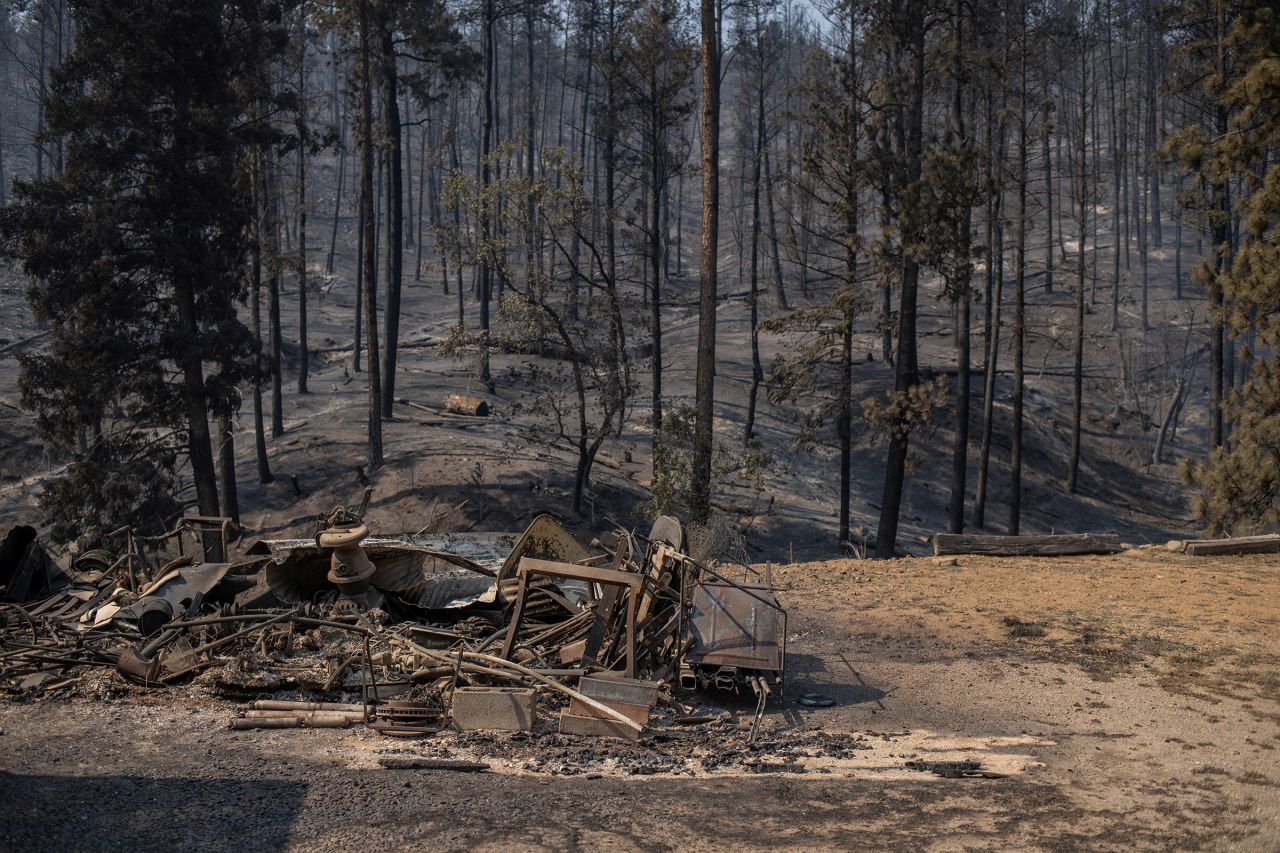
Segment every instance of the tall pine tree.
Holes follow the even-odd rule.
[[[82,530],[88,539],[125,523],[151,530],[168,523],[184,458],[190,467],[199,512],[217,516],[219,503],[209,419],[236,409],[236,385],[256,368],[253,339],[236,314],[245,294],[244,269],[250,208],[236,164],[249,138],[261,129],[245,122],[240,83],[248,66],[282,45],[265,24],[271,17],[260,3],[205,0],[81,0],[74,5],[78,27],[74,52],[54,75],[47,110],[47,135],[66,139],[65,169],[55,176],[15,184],[16,203],[3,216],[5,247],[32,278],[28,296],[35,316],[51,328],[48,353],[23,359],[21,381],[24,404],[37,412],[42,436],[54,449],[69,450],[81,429],[93,436],[86,452],[74,456],[61,480],[46,490],[43,503],[55,521],[55,538],[68,539]]]
[[[1273,531],[1280,522],[1280,352],[1280,170],[1275,154],[1280,144],[1280,13],[1269,0],[1245,0],[1228,8],[1224,0],[1217,0],[1213,70],[1205,80],[1227,132],[1205,124],[1191,124],[1170,142],[1183,163],[1210,184],[1239,186],[1235,209],[1242,219],[1238,240],[1215,239],[1214,259],[1198,273],[1209,289],[1229,335],[1242,342],[1248,377],[1223,404],[1231,429],[1229,443],[1213,448],[1206,463],[1189,472],[1202,489],[1196,504],[1202,522],[1211,533]],[[1227,235],[1226,214],[1219,210],[1216,235]]]

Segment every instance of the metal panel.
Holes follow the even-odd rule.
[[[764,602],[778,602],[771,588],[759,586],[742,586],[707,581],[698,583],[693,594],[690,628],[693,636],[693,644],[686,656],[687,663],[696,664],[729,666],[768,671],[782,670],[782,656],[779,644],[781,612]]]

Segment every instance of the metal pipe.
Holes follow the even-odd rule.
[[[270,611],[262,611],[228,616],[209,617],[169,623],[169,628],[187,628],[218,624],[248,621],[273,615]],[[347,623],[310,617],[300,616],[293,616],[293,621],[297,624],[316,627],[330,627],[346,630],[357,633],[369,633],[366,629]],[[286,615],[292,615],[292,610]]]
[[[244,717],[248,719],[275,719],[297,717],[309,718],[314,717],[324,717],[345,718],[362,721],[364,716],[361,711],[351,712],[321,711],[303,712],[296,710],[255,710],[244,711]]]
[[[288,700],[256,700],[254,704],[254,710],[263,710],[282,711],[286,710],[301,711],[320,711],[335,712],[364,713],[362,704],[346,703],[312,702]]]

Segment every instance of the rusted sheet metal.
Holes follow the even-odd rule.
[[[578,563],[593,555],[575,537],[552,517],[544,514],[537,516],[514,544],[502,562],[498,574],[499,580],[514,576],[521,557],[564,563]]]
[[[735,585],[711,581],[698,582],[693,592],[690,622],[693,644],[685,659],[690,663],[768,671],[778,671],[783,668],[782,653],[780,644],[781,616],[773,590],[765,586]]]
[[[142,589],[140,598],[134,603],[117,611],[114,618],[125,621],[136,622],[144,636],[151,635],[192,605],[197,595],[203,596],[209,594],[223,579],[232,567],[229,563],[203,563],[195,566],[182,566],[174,569]]]
[[[64,569],[49,556],[39,539],[35,528],[27,525],[16,525],[9,530],[0,543],[0,597],[12,601],[25,601],[47,596],[69,583],[70,578]]]

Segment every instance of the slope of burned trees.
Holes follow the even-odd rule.
[[[0,23],[0,194],[6,247],[34,318],[5,328],[6,405],[50,454],[30,490],[57,539],[96,538],[125,524],[156,535],[193,505],[207,516],[275,512],[263,500],[282,473],[298,499],[307,491],[277,460],[303,410],[352,407],[349,385],[364,389],[364,446],[328,468],[373,477],[396,460],[401,399],[437,409],[448,391],[521,408],[511,430],[569,460],[567,511],[587,520],[597,505],[652,515],[674,508],[794,541],[776,504],[802,500],[824,546],[893,555],[935,528],[1007,533],[1135,522],[1156,533],[1192,524],[1176,484],[1183,461],[1196,482],[1198,520],[1217,531],[1247,533],[1273,522],[1274,476],[1241,478],[1273,450],[1269,406],[1268,250],[1276,227],[1268,206],[1275,147],[1266,80],[1276,30],[1266,3],[1202,4],[1175,11],[1151,3],[867,2],[801,8],[764,1],[694,10],[666,2],[271,2],[255,5],[38,1],[9,9]],[[607,497],[600,458],[640,461],[627,478],[662,486],[644,507],[643,486]],[[810,471],[822,484],[812,496],[770,467]],[[197,28],[216,61],[173,47]],[[444,369],[460,387],[415,386],[416,374]],[[197,186],[146,178],[198,174]],[[164,169],[198,160],[204,171]]]

